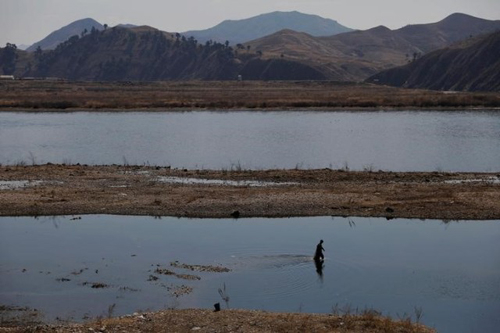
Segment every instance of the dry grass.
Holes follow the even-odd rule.
[[[500,93],[448,93],[436,91],[412,90],[358,83],[349,83],[321,81],[271,81],[267,82],[257,81],[246,81],[242,82],[226,81],[209,82],[205,81],[134,83],[119,82],[111,83],[87,82],[14,81],[0,82],[0,108],[6,109],[49,110],[90,109],[102,110],[125,109],[278,109],[294,109],[315,108],[319,109],[352,108],[460,108],[468,107],[487,108],[500,107]]]

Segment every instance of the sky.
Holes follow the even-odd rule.
[[[428,23],[436,22],[455,12],[459,12],[487,19],[500,20],[500,0],[0,0],[0,46],[4,47],[7,42],[18,44],[31,44],[42,39],[52,32],[76,20],[89,17],[112,26],[122,23],[151,26],[169,32],[179,32],[209,28],[227,19],[242,19],[274,11],[297,11],[333,19],[350,28],[363,30],[382,25],[395,29],[411,24]]]

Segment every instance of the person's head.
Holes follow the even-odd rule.
[[[323,240],[320,240],[320,243],[323,243]]]

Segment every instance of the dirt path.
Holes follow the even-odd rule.
[[[500,174],[470,173],[437,173],[351,172],[339,170],[288,170],[242,171],[175,170],[167,168],[120,166],[80,166],[44,165],[40,166],[0,166],[0,216],[42,215],[111,214],[132,215],[154,215],[188,217],[210,217],[219,218],[242,217],[335,216],[354,216],[422,218],[451,220],[466,219],[500,219]]]

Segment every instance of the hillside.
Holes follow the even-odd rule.
[[[227,20],[211,28],[204,30],[192,31],[188,31],[181,33],[187,37],[193,37],[202,43],[211,40],[223,43],[226,41],[233,45],[240,43],[244,43],[276,32],[285,29],[308,33],[313,36],[329,36],[350,31],[353,29],[345,27],[333,20],[323,18],[319,16],[306,14],[294,11],[295,12],[273,12],[241,20]]]
[[[205,80],[223,80],[236,79],[238,75],[244,75],[245,79],[325,79],[324,75],[313,67],[283,59],[263,59],[255,52],[236,50],[223,44],[215,43],[198,44],[194,38],[187,39],[179,34],[171,34],[146,26],[131,28],[122,28],[116,27],[101,31],[95,30],[82,37],[76,35],[59,45],[55,50],[30,53],[10,48],[0,49],[0,64],[6,74],[13,74],[19,77],[55,77],[72,80],[127,81],[184,80],[196,79]]]
[[[35,43],[26,49],[26,51],[33,52],[40,46],[42,50],[51,50],[56,48],[60,43],[64,42],[74,35],[81,35],[84,30],[90,32],[94,28],[98,30],[102,30],[105,28],[100,23],[90,18],[78,20],[53,32],[46,37],[40,41]]]
[[[453,14],[439,22],[431,24],[412,25],[396,30],[381,26],[362,31],[355,31],[328,37],[317,37],[286,30],[246,43],[252,49],[262,51],[265,57],[282,57],[302,61],[300,62],[322,68],[326,76],[339,80],[363,80],[380,71],[405,64],[426,53],[446,46],[458,40],[469,38],[478,34],[490,32],[500,29],[500,21],[489,21],[462,14]]]
[[[473,91],[500,91],[500,59],[499,55],[500,45],[500,31],[480,39],[471,45],[461,43],[452,47],[432,52],[405,66],[387,70],[368,78],[368,82],[401,87],[440,90]]]

